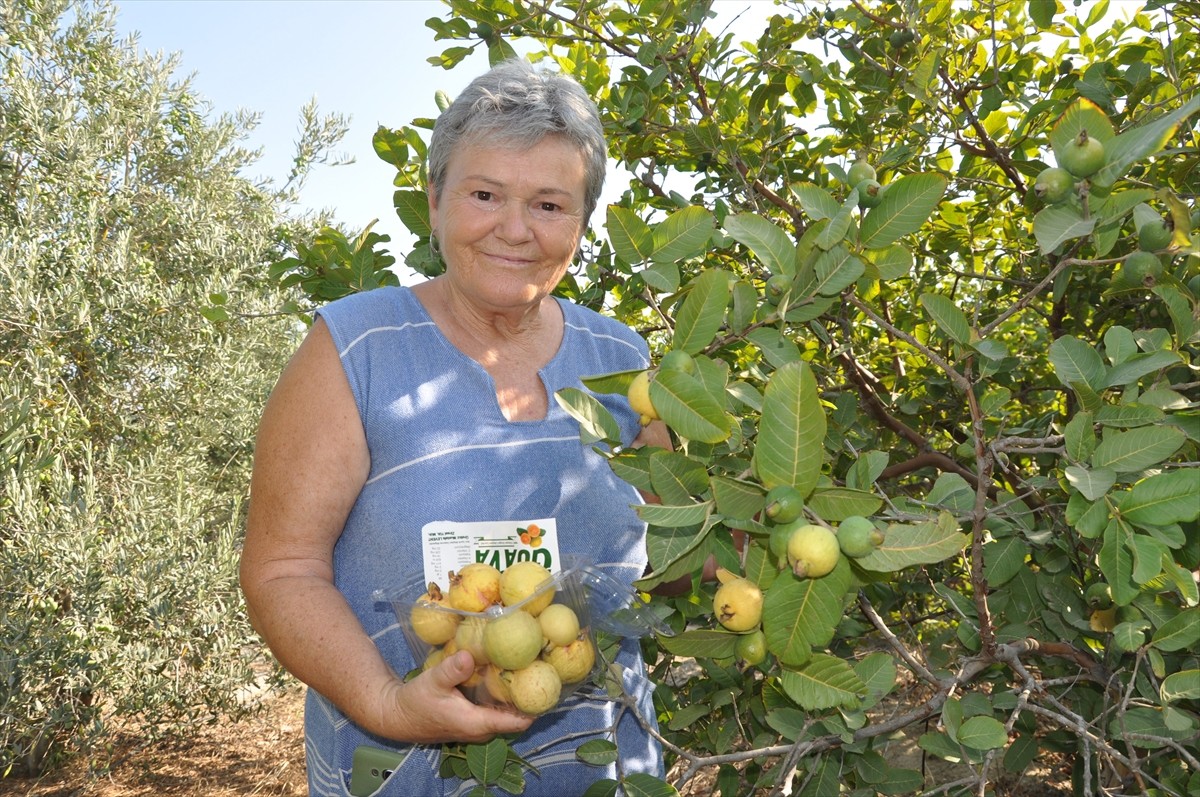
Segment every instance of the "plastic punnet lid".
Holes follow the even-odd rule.
[[[669,607],[655,607],[646,602],[631,584],[621,582],[601,568],[582,560],[568,557],[570,568],[576,572],[580,587],[584,590],[592,617],[593,625],[606,632],[628,638],[640,638],[652,633],[668,636],[674,635],[674,631],[666,624],[662,613],[669,613]]]

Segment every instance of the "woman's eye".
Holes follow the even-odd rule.
[[[549,202],[543,202],[539,204],[539,209],[545,212],[555,212],[559,210],[559,206],[557,204]]]
[[[481,201],[486,202],[491,201],[493,197],[492,192],[482,190],[474,191],[475,198]]]

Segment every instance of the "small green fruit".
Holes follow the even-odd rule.
[[[856,186],[864,180],[875,180],[877,176],[876,171],[872,165],[864,158],[859,158],[850,167],[847,173],[847,183],[851,186]]]
[[[1119,279],[1121,283],[1130,286],[1139,286],[1152,287],[1161,275],[1163,270],[1162,262],[1156,254],[1143,250],[1138,250],[1127,257],[1122,266]]]
[[[1075,180],[1065,169],[1057,167],[1049,167],[1040,172],[1035,181],[1034,188],[1035,194],[1043,200],[1051,204],[1056,204],[1066,201],[1074,190]]]
[[[748,666],[756,666],[765,660],[767,652],[767,646],[764,632],[759,628],[741,636],[738,640],[736,647],[736,655],[739,661]]]
[[[869,519],[861,516],[852,516],[844,519],[837,528],[836,536],[841,552],[845,555],[852,558],[860,558],[869,554],[883,542],[883,536]]]
[[[787,524],[799,518],[804,508],[804,502],[802,494],[794,487],[790,485],[780,485],[769,490],[765,497],[764,512],[768,519],[777,524]]]
[[[879,205],[882,199],[884,187],[877,181],[873,179],[868,179],[859,182],[856,186],[858,193],[858,203],[861,208],[868,209],[873,208]]]
[[[775,274],[766,280],[764,293],[767,302],[776,306],[790,287],[793,279],[790,276],[782,274]]]
[[[1169,246],[1173,237],[1173,228],[1164,221],[1151,221],[1141,226],[1138,231],[1138,245],[1141,250],[1149,252],[1157,252]]]
[[[696,373],[696,366],[695,361],[691,355],[684,351],[676,349],[667,352],[662,358],[660,362],[660,371],[679,371],[690,374]]]
[[[1109,585],[1103,582],[1095,582],[1088,587],[1085,592],[1085,600],[1089,607],[1093,609],[1107,609],[1112,607],[1114,603]]]
[[[1087,130],[1082,130],[1077,137],[1067,145],[1061,155],[1060,165],[1077,178],[1082,179],[1090,177],[1104,167],[1107,157],[1103,143],[1089,135]]]

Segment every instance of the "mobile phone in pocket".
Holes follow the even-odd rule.
[[[349,793],[355,797],[368,797],[378,790],[404,760],[406,755],[394,751],[360,744],[355,750],[352,758],[351,779]]]

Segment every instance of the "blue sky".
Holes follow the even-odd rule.
[[[443,15],[447,7],[434,0],[371,1],[364,0],[117,0],[117,27],[123,36],[137,31],[142,50],[180,53],[177,78],[193,75],[195,91],[211,103],[215,113],[244,109],[261,113],[261,123],[247,143],[264,148],[256,175],[283,181],[291,166],[301,108],[315,96],[320,111],[350,116],[350,130],[337,150],[355,158],[353,165],[316,168],[301,197],[306,206],[330,209],[346,229],[356,231],[378,217],[377,231],[392,234],[394,244],[409,240],[392,207],[394,169],[376,158],[371,148],[371,137],[379,124],[397,128],[419,116],[437,116],[434,94],[438,88],[453,96],[488,63],[483,50],[452,72],[429,65],[425,59],[445,47],[423,23],[430,17]],[[402,260],[401,247],[392,249]]]

